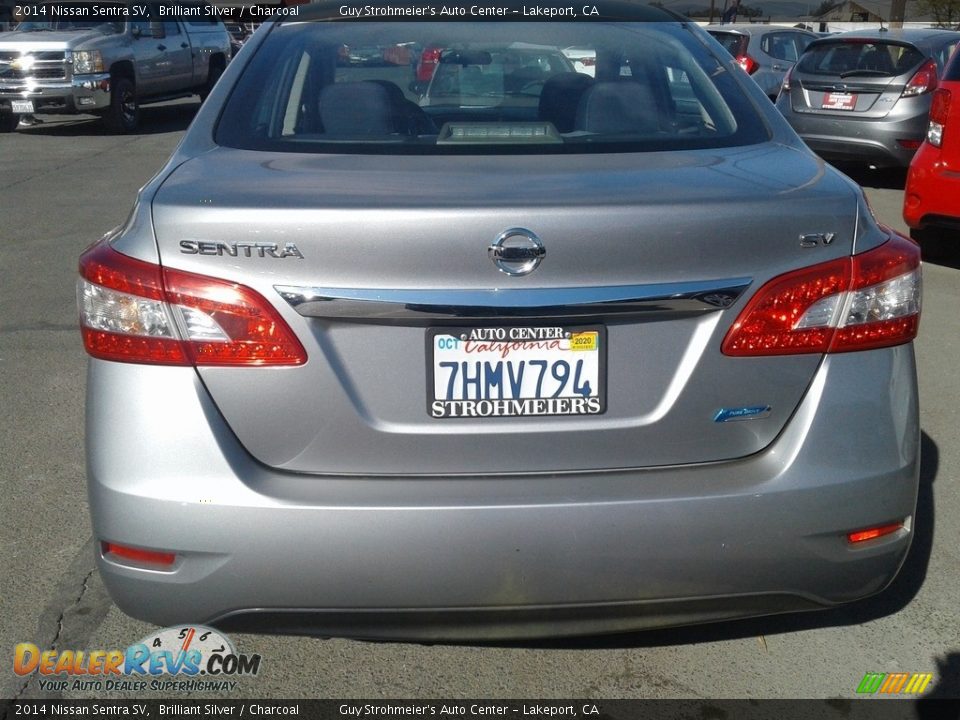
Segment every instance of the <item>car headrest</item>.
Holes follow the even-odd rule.
[[[629,80],[596,83],[587,89],[578,106],[576,120],[576,129],[588,132],[608,134],[613,133],[654,133],[659,125],[655,98],[651,90],[646,84]]]
[[[319,101],[321,122],[326,134],[331,135],[366,136],[380,136],[394,133],[396,126],[396,110],[388,89],[384,85],[374,82],[362,81],[329,84],[322,89]]]

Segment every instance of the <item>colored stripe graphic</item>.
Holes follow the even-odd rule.
[[[889,673],[879,692],[886,694],[894,694],[899,693],[909,677],[909,673]]]
[[[919,694],[924,692],[932,679],[932,674],[928,673],[915,673],[912,677],[905,690],[906,693],[913,694]]]
[[[868,672],[864,676],[856,690],[857,694],[921,694],[926,690],[933,677],[931,673],[874,673]]]
[[[871,673],[867,672],[856,691],[859,694],[872,694],[878,691],[885,677],[885,673]]]

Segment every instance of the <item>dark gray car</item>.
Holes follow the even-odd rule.
[[[831,161],[887,167],[907,166],[922,142],[926,132],[932,94],[945,64],[960,41],[960,33],[951,31],[906,29],[883,31],[855,31],[825,38],[811,44],[784,83],[777,107],[807,144],[820,155]]]
[[[360,637],[491,638],[612,631],[832,606],[880,592],[896,574],[912,541],[919,466],[918,394],[913,345],[920,314],[920,255],[915,243],[876,223],[858,187],[808,150],[759,89],[702,29],[661,9],[602,3],[603,22],[346,22],[337,4],[305,7],[298,18],[261,27],[222,78],[167,165],[143,188],[128,221],[83,254],[78,289],[84,345],[91,356],[87,386],[87,468],[99,572],[122,610],[159,624],[186,622]],[[391,47],[435,47],[447,91],[424,102],[410,91],[410,59]],[[558,47],[593,50],[596,76],[553,70]],[[383,62],[372,66],[344,61],[342,47],[384,47]],[[510,63],[494,48],[529,49]]]

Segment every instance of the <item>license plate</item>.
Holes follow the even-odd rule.
[[[563,415],[597,415],[605,412],[606,330],[604,326],[574,327],[540,326],[434,328],[427,331],[427,412],[432,417],[441,419]]]
[[[846,93],[826,93],[823,100],[822,109],[843,110],[851,111],[855,109],[858,95]]]
[[[35,111],[33,102],[30,100],[12,100],[12,112],[15,114],[31,114]]]

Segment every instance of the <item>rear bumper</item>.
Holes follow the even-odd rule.
[[[916,377],[912,344],[895,348],[827,357],[789,426],[767,450],[739,461],[642,470],[468,477],[322,477],[276,472],[253,461],[237,443],[191,369],[150,367],[91,361],[88,386],[88,478],[94,531],[97,539],[178,553],[170,572],[134,567],[98,553],[98,568],[114,600],[127,613],[154,623],[207,622],[223,627],[364,637],[475,639],[591,633],[700,622],[825,606],[855,600],[882,590],[897,573],[912,540],[910,527],[851,549],[843,533],[913,516],[917,492],[919,441]]]
[[[909,170],[904,195],[904,220],[911,228],[922,228],[930,226],[942,226],[960,230],[960,209],[957,204],[957,199],[960,195],[960,172],[956,168],[950,169],[940,159],[940,150],[928,144],[923,144]]]
[[[790,94],[784,94],[777,100],[777,106],[807,145],[820,156],[831,162],[869,164],[886,167],[907,167],[916,152],[916,147],[905,147],[899,142],[905,140],[919,143],[925,136],[927,124],[927,115],[915,115],[903,118],[858,119],[852,116],[827,115],[797,112],[792,109]]]
[[[10,112],[12,100],[32,100],[37,113],[63,113],[68,114],[94,112],[108,107],[110,103],[110,74],[105,74],[76,75],[73,79],[47,83],[40,85],[25,81],[0,81],[0,110]]]

